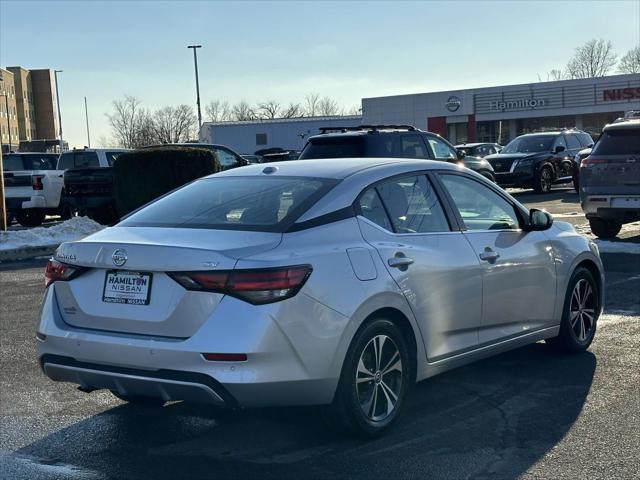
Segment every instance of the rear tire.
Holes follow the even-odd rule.
[[[546,166],[540,169],[535,173],[534,178],[534,191],[539,194],[544,193],[550,193],[553,180],[553,175],[550,167]]]
[[[557,350],[573,353],[585,351],[590,345],[595,335],[600,308],[600,298],[598,285],[590,271],[581,267],[574,272],[570,280],[566,293],[560,330],[557,337],[546,339],[545,342]]]
[[[45,214],[44,210],[40,209],[25,209],[19,210],[16,214],[16,218],[19,224],[25,227],[35,227],[40,226],[43,222],[45,218]]]
[[[115,391],[109,391],[117,398],[130,404],[135,406],[146,407],[159,407],[163,406],[165,402],[162,398],[128,395],[123,395]]]
[[[607,220],[597,217],[589,218],[589,222],[592,233],[598,237],[604,239],[608,239],[616,237],[622,228],[622,224],[618,222],[611,220]]]
[[[401,331],[394,323],[381,317],[365,325],[356,333],[345,359],[333,404],[329,414],[343,426],[359,436],[372,437],[379,435],[393,424],[402,408],[411,380],[412,369],[406,342]]]

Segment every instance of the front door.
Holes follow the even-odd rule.
[[[466,229],[464,234],[473,248],[483,269],[483,309],[479,340],[480,344],[490,343],[553,325],[560,312],[554,312],[556,293],[555,265],[552,249],[545,232],[538,231],[526,232],[520,228],[520,220],[515,207],[509,200],[482,182],[460,174],[440,174],[440,178],[457,209]]]
[[[376,249],[389,272],[406,298],[418,322],[425,343],[428,359],[432,361],[475,348],[478,343],[478,330],[481,319],[482,295],[482,277],[480,263],[462,232],[452,231],[439,199],[428,178],[421,173],[388,180],[366,190],[360,198],[358,220],[364,239]]]

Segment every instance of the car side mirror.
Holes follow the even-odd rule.
[[[554,152],[555,154],[560,153],[566,150],[565,146],[559,145],[555,147]]]
[[[529,213],[529,217],[528,222],[524,229],[526,231],[541,231],[549,229],[553,223],[553,217],[547,212],[542,210],[536,209],[531,209]]]
[[[464,160],[464,159],[466,155],[466,151],[464,150],[456,150],[457,155],[457,159],[460,160]]]

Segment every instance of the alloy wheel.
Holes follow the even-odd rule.
[[[403,376],[403,367],[399,350],[393,339],[386,335],[381,334],[375,336],[367,343],[360,356],[356,376],[356,388],[359,403],[363,413],[368,420],[376,422],[383,421],[392,414],[397,405],[402,386]]]
[[[589,282],[585,279],[580,279],[574,287],[571,298],[570,311],[570,323],[578,341],[583,343],[589,339],[594,326],[596,300],[594,291]]]

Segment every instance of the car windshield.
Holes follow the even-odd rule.
[[[158,200],[127,217],[118,226],[147,227],[194,228],[229,230],[241,230],[275,232],[282,232],[335,184],[336,180],[304,177],[276,177],[256,176],[254,177],[229,177],[207,178],[196,181]]]
[[[500,153],[506,154],[517,153],[534,153],[546,151],[550,151],[553,143],[557,136],[553,135],[532,135],[530,136],[522,136],[515,139],[502,149]]]
[[[633,128],[627,129],[613,129],[605,131],[599,139],[593,149],[592,155],[640,155],[640,129]]]

